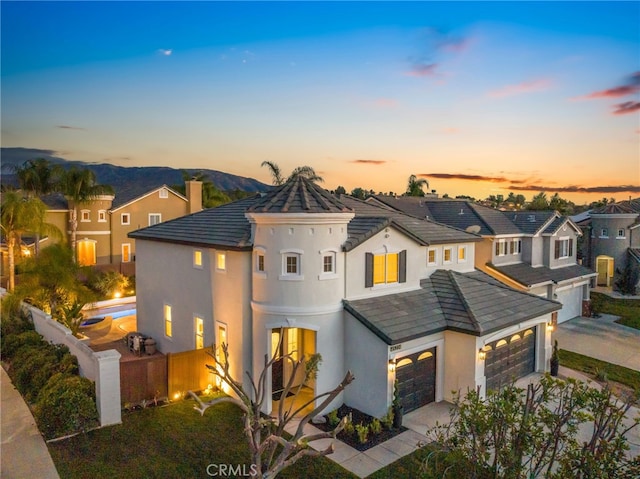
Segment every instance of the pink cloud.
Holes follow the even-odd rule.
[[[523,94],[548,90],[553,84],[550,79],[537,79],[535,80],[527,81],[517,84],[507,85],[501,88],[489,92],[488,95],[494,98],[501,98]]]
[[[622,85],[607,89],[596,91],[579,97],[571,98],[574,100],[582,100],[608,98],[618,98],[634,94],[640,91],[640,72],[636,72],[629,76],[626,82]]]
[[[405,73],[407,76],[420,77],[436,76],[437,74],[436,69],[438,64],[434,63],[429,64],[414,64],[411,69]]]
[[[613,106],[614,109],[613,114],[615,115],[619,115],[632,113],[640,110],[640,102],[630,101],[622,103]]]

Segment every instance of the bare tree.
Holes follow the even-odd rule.
[[[229,402],[238,406],[244,413],[244,430],[249,446],[252,459],[251,478],[270,479],[276,477],[282,470],[291,465],[304,456],[324,456],[333,452],[333,444],[321,451],[310,448],[309,443],[316,440],[335,437],[344,427],[348,419],[344,418],[333,431],[305,435],[304,428],[311,419],[318,415],[355,379],[352,373],[348,371],[341,382],[333,390],[316,396],[301,404],[295,404],[303,383],[316,376],[321,359],[319,354],[311,355],[308,359],[303,356],[297,360],[290,354],[270,357],[264,356],[264,368],[256,380],[248,371],[246,373],[250,383],[250,391],[245,391],[241,382],[236,381],[229,373],[228,346],[223,343],[216,349],[218,354],[210,353],[215,365],[207,365],[208,369],[230,388],[237,397],[223,396],[215,398],[205,403],[193,391],[188,392],[199,405],[193,407],[203,415],[208,408],[224,402]],[[291,366],[290,377],[282,393],[276,416],[265,415],[262,411],[267,395],[267,386],[273,364],[280,359],[289,362]],[[295,418],[300,420],[291,437],[285,437],[285,429]],[[297,374],[303,367],[305,379],[298,387],[293,384]],[[305,412],[309,406],[314,405],[319,399],[323,400],[309,412]],[[284,400],[291,392],[293,396],[286,406]]]

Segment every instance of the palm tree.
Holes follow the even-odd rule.
[[[74,166],[62,172],[57,188],[60,192],[64,194],[71,203],[70,217],[69,222],[71,226],[71,246],[74,256],[74,260],[76,260],[77,226],[77,210],[79,205],[95,199],[99,196],[105,194],[113,194],[113,190],[110,186],[97,184],[95,174],[92,170],[86,169],[81,169]]]
[[[57,235],[63,235],[55,226],[45,222],[46,207],[42,201],[37,198],[25,198],[21,193],[14,191],[7,191],[3,193],[1,205],[1,226],[8,250],[9,274],[8,291],[12,292],[15,288],[15,249],[20,246],[22,236],[29,233],[35,233]]]
[[[48,159],[40,158],[25,161],[21,166],[15,167],[15,171],[20,187],[28,197],[38,197],[51,193],[54,189],[57,177],[61,172],[60,165],[51,165]],[[35,242],[35,255],[38,256],[40,249],[40,234],[36,231]]]
[[[429,189],[429,184],[427,179],[423,178],[418,179],[417,176],[412,174],[408,179],[407,188],[405,195],[408,196],[418,196],[420,197],[425,196],[423,189],[424,185]]]
[[[275,186],[279,186],[292,179],[298,176],[303,177],[313,182],[324,182],[323,178],[317,174],[313,168],[309,166],[301,166],[295,168],[286,180],[282,177],[282,172],[280,168],[276,163],[269,161],[263,161],[261,166],[267,166],[269,169]]]

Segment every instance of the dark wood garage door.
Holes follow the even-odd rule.
[[[397,361],[396,370],[396,376],[400,398],[405,412],[411,411],[427,404],[435,400],[436,368],[436,357],[435,359],[436,347],[401,358]]]
[[[491,389],[496,390],[508,384],[517,379],[535,371],[535,328],[531,328],[520,332],[512,336],[506,337],[488,344],[483,348],[486,352],[485,365],[486,386],[487,390]]]

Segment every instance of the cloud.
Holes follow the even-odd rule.
[[[388,162],[385,160],[381,160],[361,159],[357,159],[355,160],[351,160],[348,162],[352,163],[361,164],[382,165]]]
[[[522,82],[517,84],[507,85],[498,89],[489,92],[488,96],[495,98],[501,98],[523,94],[527,93],[531,93],[548,90],[552,86],[553,82],[551,80],[542,78],[544,79],[539,79]]]
[[[414,63],[409,71],[405,72],[406,76],[421,77],[436,76],[437,74],[436,69],[438,65],[436,63],[426,64]]]
[[[421,37],[418,55],[409,58],[410,68],[404,74],[408,76],[419,77],[432,77],[438,75],[438,69],[442,62],[442,58],[460,53],[467,49],[471,42],[468,38],[457,36],[447,31],[433,27],[426,27],[421,33]]]
[[[612,107],[614,108],[613,115],[619,115],[626,114],[635,112],[640,110],[640,102],[632,101],[628,101],[623,103],[617,104]]]
[[[524,181],[514,180],[503,177],[499,177],[478,175],[458,174],[438,173],[422,173],[417,176],[423,177],[443,179],[457,179],[462,180],[481,181],[485,181],[497,183],[503,183],[507,182],[518,183],[524,183]]]
[[[640,91],[640,71],[629,76],[624,84],[612,88],[596,91],[579,97],[571,98],[574,100],[583,100],[607,98],[618,98],[634,94]]]
[[[640,193],[640,185],[627,185],[607,186],[587,187],[571,185],[572,186],[556,187],[550,187],[538,185],[526,185],[522,186],[511,184],[508,189],[520,191],[545,191],[563,193],[619,193],[623,192]]]
[[[171,49],[158,49],[158,53],[164,56],[171,56],[173,52],[173,50]]]
[[[79,130],[86,130],[85,128],[72,126],[66,125],[56,125],[56,128],[62,129]]]

